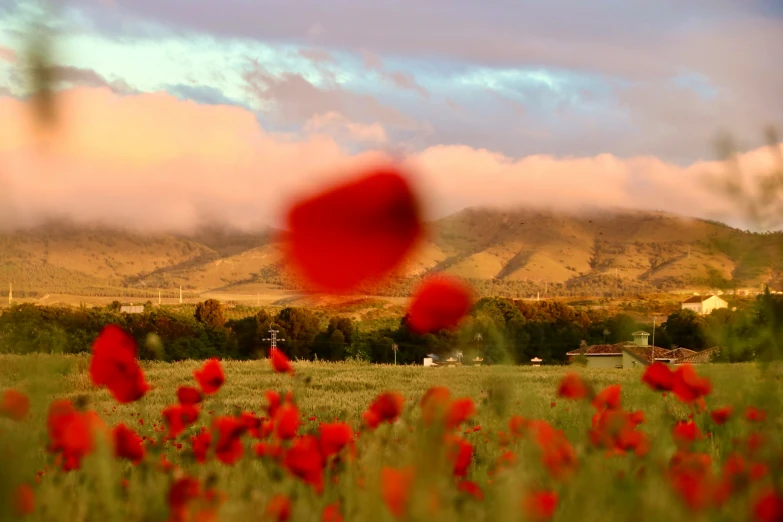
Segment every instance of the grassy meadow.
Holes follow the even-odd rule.
[[[756,498],[781,479],[781,386],[779,368],[749,364],[701,365],[696,370],[711,380],[714,389],[706,398],[707,411],[730,405],[735,412],[726,424],[717,426],[708,415],[678,401],[672,394],[663,397],[640,382],[642,370],[577,370],[596,390],[619,383],[624,411],[644,411],[645,421],[638,429],[649,435],[650,449],[645,455],[611,455],[591,444],[588,435],[594,410],[589,401],[558,398],[556,389],[570,367],[512,367],[426,368],[419,366],[382,366],[358,363],[295,363],[295,376],[274,373],[268,361],[222,361],[226,379],[220,391],[205,398],[198,421],[176,440],[163,442],[161,409],[175,403],[178,386],[195,385],[193,374],[203,363],[194,360],[180,363],[145,362],[141,365],[152,388],[141,400],[121,406],[106,390],[94,387],[88,374],[89,356],[5,355],[0,357],[0,392],[13,388],[30,396],[30,417],[19,423],[0,417],[0,492],[7,495],[24,482],[33,486],[36,505],[28,520],[122,520],[145,521],[184,520],[338,520],[321,517],[325,506],[337,502],[344,520],[363,521],[420,520],[533,520],[550,518],[525,504],[530,491],[551,491],[559,496],[552,520],[607,521],[750,520]],[[298,433],[316,433],[320,422],[347,422],[359,432],[353,459],[345,455],[327,472],[325,490],[320,494],[273,459],[256,456],[250,435],[243,435],[244,456],[231,466],[211,458],[204,464],[195,463],[189,438],[218,416],[254,412],[263,417],[266,390],[292,391],[303,422]],[[85,457],[81,470],[66,472],[57,469],[52,455],[47,452],[47,410],[52,400],[65,398],[97,413],[109,427],[122,422],[142,436],[156,439],[139,465],[113,458],[107,444]],[[674,424],[695,412],[694,421],[706,436],[694,442],[689,451],[709,454],[716,478],[731,452],[738,452],[749,462],[761,462],[770,468],[763,478],[733,489],[730,497],[718,507],[689,508],[664,471],[677,448],[671,432]],[[475,447],[465,478],[481,488],[481,500],[460,490],[451,474],[440,432],[422,422],[419,400],[431,386],[448,386],[453,398],[468,397],[474,400],[477,412],[458,429],[461,437]],[[542,463],[542,455],[530,437],[509,440],[511,416],[544,420],[563,432],[576,453],[576,469],[566,477],[554,477]],[[186,475],[197,479],[221,498],[214,509],[178,519],[170,508],[169,488],[176,479]],[[362,414],[379,394],[388,390],[400,392],[407,398],[400,419],[371,431],[362,427]],[[388,507],[394,488],[383,481],[383,467],[401,469],[412,466],[415,470],[403,511],[394,516]],[[752,432],[761,435],[766,444],[752,453],[743,453],[744,442]],[[763,422],[749,422],[742,417],[748,404],[762,409],[768,414]],[[290,500],[290,512],[272,509],[277,494]],[[10,500],[0,510],[2,519],[17,520]],[[161,467],[161,453],[175,466],[167,471]],[[517,462],[500,457],[510,450]]]

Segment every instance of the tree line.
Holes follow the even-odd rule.
[[[464,364],[479,358],[486,364],[525,364],[536,356],[549,364],[566,363],[568,351],[577,350],[583,340],[588,344],[612,344],[631,340],[633,331],[641,329],[651,332],[652,324],[638,321],[626,313],[608,315],[603,310],[570,306],[558,300],[524,301],[501,297],[486,297],[479,300],[459,329],[420,335],[410,332],[405,316],[393,327],[371,329],[347,317],[336,316],[324,318],[309,308],[289,307],[275,312],[263,309],[243,317],[228,318],[222,303],[211,299],[198,304],[193,313],[183,313],[175,307],[146,305],[142,314],[119,313],[119,303],[93,308],[45,307],[27,304],[13,306],[0,314],[0,353],[76,353],[89,351],[94,339],[106,324],[118,324],[137,339],[140,358],[170,361],[214,357],[237,359],[253,359],[266,356],[271,332],[276,331],[279,347],[292,359],[337,361],[355,359],[378,363],[392,363],[396,344],[398,364],[420,364],[429,353],[444,357],[461,351]],[[677,310],[655,329],[654,345],[666,348],[682,347],[698,350],[721,345],[720,358],[726,361],[742,361],[762,357],[777,357],[783,325],[783,299],[766,291],[744,310],[719,309],[707,316],[700,316],[689,310]]]

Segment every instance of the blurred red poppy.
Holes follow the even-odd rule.
[[[414,293],[407,311],[406,323],[410,330],[418,335],[456,327],[465,315],[469,312],[472,305],[472,295],[468,286],[458,279],[439,275],[427,279],[421,283]]]
[[[212,435],[210,431],[204,430],[197,435],[191,437],[191,441],[192,449],[196,462],[201,463],[205,463],[207,460],[207,454],[212,441]]]
[[[593,400],[592,404],[598,411],[605,409],[615,410],[620,409],[621,403],[621,385],[616,384],[605,387]]]
[[[288,215],[288,236],[286,244],[286,253],[292,265],[315,289],[330,292],[350,291],[366,281],[376,280],[388,274],[400,264],[422,236],[420,209],[407,180],[396,168],[389,166],[375,168],[356,179],[298,203],[292,207]]]
[[[448,388],[441,386],[435,386],[428,389],[422,397],[420,401],[420,405],[422,410],[422,416],[426,424],[431,424],[435,419],[443,417],[449,405],[451,395]]]
[[[173,439],[177,437],[187,428],[196,422],[199,416],[199,411],[196,406],[189,404],[174,404],[162,410],[162,415],[169,430],[167,438]]]
[[[200,390],[194,387],[190,386],[180,386],[177,391],[177,395],[178,401],[182,404],[189,404],[193,405],[201,403],[203,399],[203,396]]]
[[[559,385],[557,393],[559,397],[577,400],[582,399],[587,397],[589,393],[589,388],[578,374],[570,372],[564,376]]]
[[[94,342],[89,371],[92,382],[97,386],[106,386],[118,402],[123,403],[133,402],[143,397],[150,388],[149,384],[145,380],[143,372],[136,357],[137,351],[135,340],[118,326],[109,324],[105,327]]]
[[[462,492],[466,493],[472,496],[479,501],[483,501],[484,497],[483,492],[479,486],[474,482],[466,480],[461,480],[457,485],[457,489]]]
[[[753,508],[753,517],[756,522],[780,522],[783,518],[783,495],[770,490],[762,494],[755,502]]]
[[[194,371],[194,377],[199,384],[203,392],[208,395],[216,393],[225,381],[225,376],[221,365],[218,360],[213,358],[209,360],[203,365],[201,369]]]
[[[385,392],[377,397],[375,400],[362,415],[363,421],[369,428],[374,429],[383,422],[394,423],[402,412],[404,406],[405,398],[401,394],[393,392]]]
[[[674,372],[672,390],[681,402],[688,403],[694,402],[709,394],[712,389],[712,384],[708,378],[699,377],[694,368],[689,364],[683,364]]]
[[[292,507],[290,499],[286,495],[276,494],[271,498],[266,507],[265,512],[267,519],[277,522],[285,522],[289,520],[291,516]]]
[[[744,414],[745,414],[745,419],[751,422],[761,422],[765,421],[767,417],[767,413],[763,410],[750,405],[746,407]]]
[[[730,405],[725,407],[716,409],[710,412],[710,416],[715,424],[721,425],[726,423],[733,413],[733,409]]]
[[[651,388],[656,391],[671,391],[673,387],[674,374],[667,364],[660,362],[654,362],[646,368],[641,380]]]
[[[271,348],[270,353],[270,359],[272,366],[276,372],[281,373],[289,373],[293,375],[294,371],[292,366],[287,356],[280,350],[276,348]]]
[[[300,422],[300,415],[296,406],[289,404],[285,404],[276,411],[275,418],[275,433],[279,439],[293,439],[298,433]]]
[[[534,520],[541,521],[552,519],[558,503],[558,496],[556,492],[546,491],[531,491],[524,496],[523,503],[523,508],[528,517]]]
[[[139,462],[144,458],[145,450],[142,438],[134,431],[128,428],[124,423],[116,425],[112,433],[114,444],[115,457],[124,458],[131,461],[135,464]]]
[[[343,517],[340,511],[340,506],[338,502],[326,505],[322,513],[321,522],[343,522]]]
[[[247,427],[245,423],[242,419],[230,416],[217,417],[213,421],[213,430],[217,432],[217,439],[215,445],[215,454],[218,459],[225,464],[233,464],[242,457],[244,449],[240,438],[246,431]]]
[[[333,423],[331,424],[321,424],[319,428],[321,446],[321,450],[324,457],[327,458],[338,453],[349,443],[353,440],[353,431],[349,425],[344,423]]]
[[[33,514],[35,510],[35,493],[31,486],[27,484],[22,484],[17,487],[14,498],[14,510],[18,517],[22,517]]]
[[[456,399],[449,406],[446,414],[445,423],[447,429],[454,429],[460,426],[464,422],[470,418],[475,414],[475,405],[472,399],[468,397]]]
[[[29,398],[24,394],[16,390],[10,389],[4,392],[2,400],[0,403],[0,416],[4,416],[13,420],[20,421],[24,420],[28,413],[30,405]]]
[[[453,475],[457,477],[465,477],[471,462],[474,450],[473,445],[461,438],[456,436],[449,435],[445,439],[447,456],[449,460],[453,465]]]
[[[382,496],[387,507],[394,517],[400,518],[405,514],[409,500],[410,492],[414,476],[414,467],[396,468],[384,467],[381,471],[381,482]]]
[[[324,461],[321,454],[319,441],[314,436],[306,435],[295,440],[292,446],[286,453],[284,459],[284,465],[288,471],[308,484],[318,493],[323,492],[324,482]]]

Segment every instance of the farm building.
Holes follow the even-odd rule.
[[[586,346],[584,354],[587,360],[587,368],[634,368],[648,365],[655,361],[670,364],[681,364],[686,362],[697,363],[709,362],[711,355],[718,348],[713,348],[701,352],[697,352],[684,348],[676,348],[672,350],[659,347],[653,347],[648,344],[648,333],[639,331],[632,334],[635,340],[615,344]],[[580,355],[580,350],[575,350],[567,353],[570,361],[575,357]]]
[[[122,313],[135,314],[139,314],[144,312],[144,305],[125,305],[120,307],[120,312]]]
[[[728,308],[728,303],[721,298],[715,295],[695,295],[682,302],[681,306],[682,308],[691,310],[701,315],[709,315],[713,310],[723,308]]]

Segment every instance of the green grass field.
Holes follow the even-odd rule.
[[[559,499],[552,521],[750,520],[755,499],[771,487],[781,488],[781,386],[779,368],[753,365],[702,365],[696,370],[711,379],[715,389],[706,398],[707,410],[732,405],[736,413],[725,425],[716,426],[704,412],[693,418],[707,437],[697,441],[691,451],[709,454],[716,478],[729,454],[738,450],[746,461],[763,463],[770,469],[763,477],[735,490],[721,506],[690,510],[669,482],[665,470],[676,448],[671,431],[676,420],[686,420],[692,410],[671,395],[663,397],[640,382],[641,370],[577,370],[597,390],[614,383],[622,386],[622,409],[645,412],[645,422],[638,428],[648,434],[652,445],[646,455],[607,456],[605,450],[593,447],[587,435],[595,409],[587,402],[557,398],[558,385],[568,367],[498,367],[440,368],[375,366],[356,363],[295,363],[296,377],[273,373],[268,361],[223,362],[227,382],[205,401],[200,418],[182,437],[181,450],[171,442],[148,447],[146,459],[136,466],[112,458],[105,448],[85,457],[81,471],[59,472],[46,450],[46,410],[53,399],[70,398],[97,412],[110,427],[123,422],[143,436],[162,438],[153,425],[162,425],[161,409],[176,402],[176,388],[195,384],[192,373],[203,363],[142,363],[151,391],[138,402],[119,406],[106,390],[94,388],[88,375],[89,356],[0,356],[0,394],[9,387],[30,395],[32,416],[19,424],[0,417],[0,441],[5,457],[0,462],[0,494],[9,495],[22,482],[33,485],[37,503],[29,520],[122,520],[155,521],[171,520],[166,496],[173,479],[187,473],[226,495],[214,515],[219,520],[266,520],[266,509],[274,494],[283,494],[293,501],[289,521],[319,521],[325,505],[339,500],[344,520],[370,521],[394,520],[381,495],[380,468],[414,466],[417,471],[403,520],[531,520],[531,512],[521,506],[527,491],[543,489],[557,492]],[[250,411],[264,415],[265,390],[285,391],[293,388],[303,423],[299,433],[316,432],[320,422],[342,421],[360,429],[361,415],[380,392],[391,390],[405,394],[406,405],[399,421],[359,435],[355,461],[347,458],[333,470],[337,483],[328,480],[322,495],[286,472],[278,463],[255,456],[249,435],[243,436],[244,457],[231,466],[213,460],[197,465],[190,453],[189,436],[218,416]],[[476,447],[466,477],[484,490],[483,502],[458,491],[449,472],[443,472],[443,444],[421,423],[419,401],[426,390],[435,385],[447,386],[455,397],[472,397],[477,407],[476,415],[461,428],[463,438]],[[578,469],[567,479],[556,479],[548,474],[535,445],[524,438],[503,449],[499,442],[508,432],[511,415],[545,420],[564,432],[577,454]],[[742,453],[740,441],[752,433],[762,433],[767,443],[755,453]],[[741,418],[746,405],[764,408],[767,420],[753,424]],[[498,457],[507,449],[517,454],[518,462],[506,470],[495,470]],[[168,472],[159,470],[160,451],[180,469]],[[13,510],[0,508],[1,516],[14,521]],[[36,484],[36,471],[47,471]],[[127,478],[127,489],[119,486]],[[187,520],[216,520],[208,517]]]

